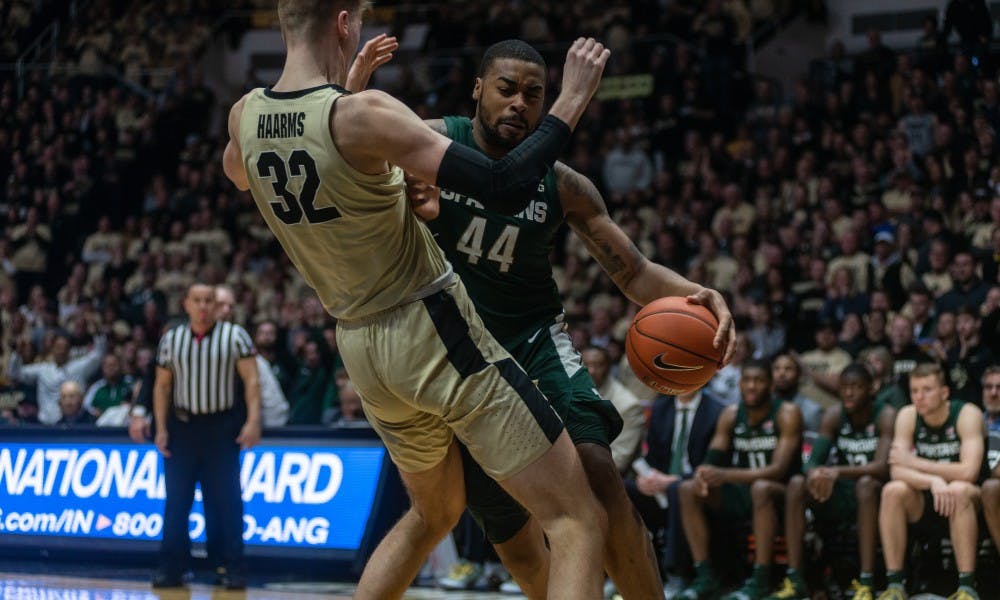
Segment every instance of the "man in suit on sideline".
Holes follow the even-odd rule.
[[[655,532],[666,528],[666,540],[662,562],[665,580],[668,573],[676,574],[690,569],[690,558],[681,522],[679,491],[680,480],[692,477],[694,468],[704,461],[718,419],[724,408],[723,404],[702,390],[678,396],[659,396],[655,401],[647,435],[648,450],[645,459],[652,468],[651,473],[626,482],[626,489],[650,531]],[[666,493],[669,508],[662,509],[655,499],[655,494]]]

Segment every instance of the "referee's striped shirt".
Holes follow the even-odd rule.
[[[239,359],[255,355],[255,351],[249,334],[242,326],[228,322],[216,322],[208,333],[200,338],[193,333],[188,322],[168,330],[160,342],[156,364],[173,372],[173,402],[176,407],[184,409],[193,414],[209,414],[223,411],[232,407],[235,399],[235,382],[238,375],[236,363]]]

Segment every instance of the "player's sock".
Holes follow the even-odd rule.
[[[771,565],[769,564],[764,565],[760,564],[756,564],[753,573],[753,578],[759,583],[770,584],[771,576]]]
[[[874,587],[874,581],[873,574],[868,572],[861,572],[859,576],[859,582],[863,585],[869,587]]]
[[[959,586],[966,586],[970,588],[975,588],[975,575],[974,571],[972,572],[959,572],[958,580]]]
[[[888,584],[896,584],[902,586],[903,582],[903,572],[895,570],[887,570],[886,576]]]

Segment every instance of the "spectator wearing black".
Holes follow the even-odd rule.
[[[967,306],[959,310],[956,317],[956,328],[958,339],[958,346],[951,349],[947,357],[949,385],[953,398],[973,403],[982,408],[982,378],[986,368],[995,363],[996,358],[988,346],[983,344],[981,329],[982,321],[978,307]]]
[[[955,253],[951,267],[952,289],[937,299],[936,306],[938,311],[947,311],[956,312],[966,306],[980,306],[985,302],[990,286],[976,276],[976,262],[972,253],[966,250]]]
[[[254,343],[258,354],[266,360],[283,391],[287,395],[290,390],[296,367],[295,360],[285,351],[286,346],[281,340],[282,336],[277,324],[271,320],[263,320],[257,324],[254,334]]]
[[[907,307],[910,318],[914,325],[914,336],[918,345],[924,346],[932,343],[935,333],[935,321],[931,313],[933,306],[933,300],[929,290],[918,283],[910,287]]]
[[[835,320],[842,323],[848,314],[865,314],[869,307],[869,300],[867,295],[859,290],[855,283],[853,270],[846,266],[840,266],[833,271],[831,281],[827,289],[827,295],[820,316],[820,320]]]
[[[190,320],[169,330],[160,341],[153,394],[154,417],[157,425],[155,444],[163,456],[166,493],[159,567],[153,579],[154,587],[180,587],[190,554],[190,540],[187,525],[196,482],[201,483],[206,516],[217,515],[223,521],[214,526],[205,523],[208,535],[216,534],[220,537],[209,544],[221,551],[225,571],[218,574],[217,583],[229,589],[244,589],[246,584],[243,556],[243,508],[240,486],[239,451],[256,445],[260,438],[260,402],[256,362],[252,343],[246,331],[238,325],[215,321],[215,290],[213,286],[197,283],[190,287],[184,300],[184,308]],[[243,380],[247,420],[241,423],[236,409],[236,372]]]
[[[870,260],[869,277],[873,290],[884,290],[888,295],[892,306],[900,306],[904,302],[906,294],[906,282],[912,281],[915,277],[912,266],[907,263],[896,247],[896,241],[894,233],[889,230],[882,230],[875,233],[873,252]]]
[[[59,395],[60,418],[55,425],[65,426],[93,425],[96,419],[83,406],[84,395],[82,387],[77,381],[66,381],[60,386]]]
[[[896,61],[894,52],[882,43],[880,32],[874,29],[869,31],[867,35],[868,43],[868,49],[859,56],[856,69],[860,73],[874,72],[880,80],[887,81],[894,70]]]
[[[950,0],[946,9],[944,26],[940,35],[945,44],[953,29],[957,32],[960,39],[963,53],[971,60],[978,59],[981,63],[989,59],[988,47],[992,34],[993,21],[985,0]]]
[[[913,322],[909,317],[899,314],[892,319],[889,329],[890,350],[893,361],[893,378],[909,399],[909,373],[920,364],[928,362],[934,362],[930,356],[923,352],[914,340],[914,327]]]

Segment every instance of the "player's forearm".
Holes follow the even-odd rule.
[[[787,468],[783,470],[777,465],[773,464],[763,468],[753,469],[729,468],[719,469],[725,482],[737,484],[750,484],[759,479],[774,481],[780,481],[787,472]]]
[[[673,296],[678,296],[682,297],[697,294],[704,287],[689,280],[672,270],[648,260],[644,259],[639,269],[635,271],[627,281],[620,284],[621,289],[629,299],[642,306],[662,297]]]
[[[488,210],[508,215],[515,215],[527,206],[539,182],[553,166],[559,154],[569,141],[571,130],[564,121],[550,115],[544,119],[532,134],[501,159],[492,160],[479,152],[454,141],[447,148],[438,168],[435,184],[439,187],[473,197],[483,203]]]
[[[583,114],[590,100],[589,96],[585,97],[581,94],[573,94],[561,93],[557,98],[550,109],[548,114],[557,118],[563,122],[572,130],[574,130]]]
[[[862,478],[860,477],[868,476],[881,481],[887,480],[889,475],[888,464],[883,462],[874,462],[860,466],[843,466],[833,467],[840,479],[855,480]]]
[[[978,462],[968,461],[969,465],[963,462],[938,462],[916,457],[914,457],[911,468],[930,475],[940,477],[948,482],[957,480],[970,482],[975,482],[979,472]]]
[[[894,465],[890,467],[891,479],[895,481],[901,481],[918,490],[925,490],[930,489],[934,480],[933,476],[924,473],[911,468]]]

